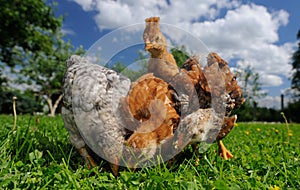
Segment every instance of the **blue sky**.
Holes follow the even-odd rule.
[[[265,106],[278,108],[280,104],[280,94],[291,85],[289,79],[291,72],[290,57],[297,47],[296,35],[300,27],[300,1],[296,0],[289,0],[282,2],[282,0],[244,0],[240,1],[236,0],[214,0],[206,1],[188,0],[184,1],[174,0],[167,1],[149,0],[144,1],[126,0],[118,0],[114,1],[108,0],[60,0],[56,8],[56,15],[65,15],[65,19],[63,25],[63,32],[66,34],[65,39],[70,39],[72,43],[76,47],[82,45],[84,49],[88,49],[99,39],[110,32],[122,26],[139,23],[143,23],[145,18],[152,16],[161,16],[161,22],[173,25],[182,29],[190,33],[204,42],[210,51],[215,51],[228,61],[233,68],[237,66],[241,69],[249,65],[254,68],[254,71],[259,73],[261,77],[260,81],[263,85],[263,90],[269,94],[263,99],[259,100],[261,106]]]

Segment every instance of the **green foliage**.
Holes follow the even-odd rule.
[[[54,13],[51,7],[46,5],[45,1],[41,0],[30,0],[22,1],[24,0],[5,1],[1,0],[0,3],[1,10],[0,15],[0,61],[10,66],[14,66],[16,63],[16,57],[15,57],[17,49],[21,49],[25,52],[29,51],[34,53],[42,51],[49,55],[52,53],[52,47],[54,44],[53,35],[59,31],[61,26],[62,18],[58,18],[54,17]]]
[[[226,146],[233,154],[235,158],[225,161],[217,155],[217,145],[213,144],[204,154],[200,154],[200,160],[199,165],[195,165],[195,156],[188,147],[172,164],[165,163],[157,166],[140,169],[132,172],[125,168],[122,168],[119,176],[115,178],[110,172],[104,171],[101,165],[90,170],[86,168],[80,156],[69,142],[67,132],[63,126],[61,117],[54,118],[31,116],[19,116],[16,130],[12,132],[13,122],[13,117],[0,115],[1,124],[0,131],[0,188],[5,189],[269,189],[273,188],[288,189],[300,189],[299,179],[300,175],[300,151],[299,147],[300,135],[300,125],[289,124],[289,132],[284,124],[239,123],[223,141]]]
[[[7,79],[6,78],[2,76],[2,72],[0,69],[0,90],[4,90],[7,84]],[[1,70],[1,66],[0,64],[0,68]]]
[[[120,73],[124,70],[125,70],[127,66],[125,66],[127,65],[120,62],[117,62],[117,63],[110,67],[110,68],[119,73]]]
[[[170,50],[174,58],[175,59],[178,66],[178,67],[182,67],[182,66],[189,57],[189,54],[187,52],[186,47],[182,45],[183,46],[173,48]]]
[[[147,69],[147,61],[144,65],[145,62],[141,60],[140,62],[135,62],[138,64],[134,66],[138,67],[136,68],[131,68],[127,67],[127,65],[120,62],[118,62],[111,67],[111,69],[116,71],[120,73],[125,76],[126,76],[132,81],[134,81],[145,73],[146,73]]]
[[[257,101],[255,100],[261,98],[267,95],[263,92],[261,87],[262,85],[259,81],[260,76],[259,75],[259,74],[255,72],[251,66],[247,66],[247,67],[238,73],[239,79],[242,83],[243,96],[252,104]]]
[[[252,105],[249,101],[247,101],[237,110],[235,110],[231,113],[237,115],[239,121],[244,121],[242,122],[249,121],[256,121],[275,122],[282,122],[283,120],[283,119],[280,113],[281,112],[280,110],[276,110],[271,108],[257,107],[254,109]]]
[[[300,109],[300,100],[294,102],[290,102],[286,108],[285,108],[283,112],[285,113],[287,118],[289,121],[290,122],[295,122],[300,123],[299,111]]]
[[[65,43],[62,39],[62,36],[58,36],[61,34],[57,34],[57,39],[55,46],[53,46],[53,50],[52,54],[48,56],[43,52],[36,53],[34,59],[30,59],[27,61],[23,61],[21,65],[22,66],[21,73],[24,74],[20,76],[18,82],[21,83],[34,84],[39,87],[39,95],[45,95],[50,98],[54,93],[61,93],[62,83],[63,76],[66,69],[65,66],[65,60],[73,54],[83,54],[83,49],[81,48],[74,50],[74,48],[70,42]]]
[[[260,109],[257,105],[257,100],[267,95],[262,90],[261,86],[263,85],[259,82],[259,74],[255,72],[251,66],[247,66],[247,67],[243,69],[239,68],[238,75],[239,84],[242,88],[243,96],[246,100],[244,104],[240,109],[240,111],[236,111],[241,117],[241,121],[262,121],[260,120],[265,118],[263,117],[259,117],[260,112],[259,114]],[[267,118],[268,122],[270,118]]]
[[[291,80],[292,84],[292,88],[298,90],[296,91],[300,92],[300,41],[298,44],[298,48],[294,53],[292,58],[293,60],[292,64],[293,68],[293,72],[292,81]],[[299,30],[297,35],[297,39],[300,40],[300,30]]]
[[[32,96],[32,93],[28,91],[22,92],[15,90],[7,90],[1,91],[1,88],[0,91],[0,113],[3,114],[12,114],[13,112],[13,97],[15,96],[18,98],[17,101],[16,107],[17,111],[17,113],[27,113],[40,112],[42,111],[42,107],[37,100],[35,99],[39,97]]]
[[[46,98],[51,114],[54,114],[55,110],[54,103],[60,99],[52,101],[54,94],[61,94],[62,80],[65,69],[65,62],[68,57],[73,54],[82,54],[83,52],[82,48],[75,50],[70,42],[65,42],[62,38],[63,36],[61,32],[62,21],[62,17],[56,18],[53,11],[52,6],[48,6],[45,1],[39,0],[29,0],[27,1],[18,0],[14,1],[1,1],[0,24],[0,60],[2,65],[0,68],[0,74],[5,65],[11,67],[10,69],[18,78],[10,83],[33,85],[37,92],[33,92],[41,97],[37,99],[42,101],[42,97]],[[6,78],[1,75],[0,80],[0,85],[5,84]]]
[[[125,76],[126,76],[132,81],[134,81],[141,76],[146,73],[147,73],[148,65],[148,60],[140,51],[138,60],[135,61],[134,65],[127,66],[127,65],[120,62],[118,62],[114,64],[111,66],[107,65],[107,67],[108,67],[115,71],[120,73]]]

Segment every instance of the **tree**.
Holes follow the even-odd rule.
[[[63,36],[61,32],[62,17],[56,18],[53,11],[52,6],[47,6],[44,0],[29,0],[25,1],[21,0],[16,0],[12,1],[0,1],[0,5],[1,9],[0,14],[0,75],[1,89],[7,80],[2,74],[3,68],[6,66],[10,67],[11,71],[18,76],[18,80],[9,82],[24,83],[34,86],[35,90],[34,93],[45,98],[50,110],[50,115],[54,115],[56,107],[57,107],[61,99],[61,86],[62,78],[65,68],[65,60],[72,54],[76,53],[80,54],[84,51],[80,48],[75,52],[73,47],[70,42],[65,43],[62,39]],[[53,96],[59,94],[54,102],[52,102]]]
[[[46,100],[50,112],[49,116],[54,116],[57,108],[62,98],[62,91],[61,93],[63,76],[65,71],[65,62],[71,55],[75,53],[80,55],[84,53],[83,49],[80,47],[75,51],[73,47],[70,42],[65,43],[62,39],[61,34],[57,34],[57,41],[53,47],[51,55],[47,55],[43,52],[39,52],[32,57],[34,58],[27,61],[23,61],[21,65],[22,67],[21,71],[22,75],[18,78],[18,82],[21,83],[34,84],[35,88],[37,88],[33,93],[38,95]]]
[[[297,101],[288,103],[288,106],[284,109],[284,113],[286,114],[287,119],[291,122],[295,122],[300,123],[300,118],[298,112],[299,114],[300,104],[300,100]]]
[[[243,92],[243,96],[245,97],[246,101],[241,107],[238,115],[240,114],[246,120],[256,120],[257,112],[257,99],[261,98],[267,95],[266,94],[266,93],[262,91],[261,87],[262,85],[259,81],[259,74],[253,71],[254,70],[250,67],[252,66],[248,66],[244,69],[237,69],[241,71],[238,72],[239,79],[241,83],[241,87]]]
[[[15,0],[13,1],[1,1],[0,5],[1,9],[0,14],[0,51],[1,55],[0,57],[0,61],[9,65],[9,66],[13,66],[17,63],[15,61],[16,59],[15,54],[17,49],[21,49],[25,51],[36,52],[42,51],[46,53],[50,53],[54,42],[52,35],[59,31],[61,26],[62,18],[56,18],[53,12],[52,7],[46,5],[44,1],[40,0]]]
[[[185,46],[183,44],[182,46],[173,48],[170,50],[173,56],[176,61],[178,67],[181,67],[189,57],[189,54],[188,54]]]
[[[292,61],[293,73],[292,79],[291,81],[292,85],[291,87],[299,92],[300,92],[300,41],[298,44],[298,49],[294,53],[292,58],[293,62]],[[297,35],[297,39],[300,40],[300,30],[299,30]]]
[[[284,110],[284,112],[289,121],[296,122],[300,122],[300,119],[297,113],[299,112],[300,106],[300,42],[298,42],[298,49],[293,53],[292,60],[292,70],[293,72],[291,80],[291,91],[293,95],[294,101],[289,102],[287,107]],[[297,39],[300,40],[300,28],[297,34]]]
[[[147,73],[148,65],[148,60],[140,51],[139,53],[139,57],[134,63],[134,65],[130,65],[128,66],[125,64],[121,62],[118,62],[110,66],[108,65],[105,66],[115,71],[127,77],[132,81],[134,81],[141,76],[146,73]]]
[[[18,90],[13,90],[9,89],[0,93],[0,113],[3,114],[9,114],[13,113],[13,98],[14,96],[18,97],[16,107],[17,113],[26,113],[41,112],[42,110],[42,106],[36,101],[36,97],[31,95],[33,94],[29,91],[21,92]]]
[[[249,102],[256,102],[256,100],[265,96],[266,96],[266,93],[262,91],[262,87],[261,89],[262,84],[259,81],[259,74],[253,71],[253,67],[252,69],[251,66],[247,66],[246,68],[239,72],[239,77],[242,81],[242,87],[243,93],[245,98],[249,100]]]
[[[0,92],[5,89],[3,88],[6,86],[7,82],[7,81],[6,77],[4,77],[2,76],[2,72],[0,69]],[[0,67],[1,69],[1,64]]]

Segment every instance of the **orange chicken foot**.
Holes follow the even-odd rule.
[[[229,158],[233,158],[233,156],[230,152],[228,149],[227,151],[227,149],[221,140],[218,141],[219,149],[219,155],[226,160],[231,159]]]

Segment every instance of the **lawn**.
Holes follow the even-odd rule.
[[[154,167],[144,168],[133,173],[124,167],[118,177],[114,177],[110,172],[106,171],[100,166],[89,170],[84,165],[80,156],[70,143],[68,139],[68,134],[63,126],[62,120],[60,116],[53,118],[45,116],[18,116],[17,129],[13,131],[13,116],[0,115],[0,189],[7,189],[133,189],[300,189],[300,124],[294,124],[274,124],[252,123],[239,123],[223,142],[235,157],[226,161],[217,156],[217,145],[213,144],[206,152],[200,155],[199,164],[196,164],[196,156],[187,148],[172,165],[167,163]]]

